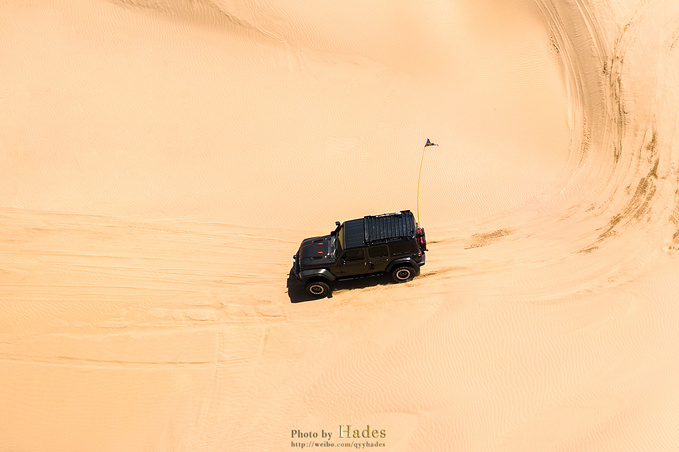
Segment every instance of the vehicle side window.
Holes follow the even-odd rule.
[[[347,261],[352,261],[363,260],[364,258],[364,250],[362,249],[357,249],[353,250],[347,250],[344,255],[343,258]]]
[[[377,246],[374,246],[369,248],[369,257],[374,258],[383,257],[388,256],[389,252],[388,247],[385,245],[381,245]]]
[[[390,243],[389,246],[392,255],[397,255],[410,254],[415,252],[415,244],[411,241],[401,241],[399,242]]]

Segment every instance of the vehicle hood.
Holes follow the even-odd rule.
[[[336,242],[337,238],[333,235],[326,235],[328,236],[314,237],[303,240],[298,253],[298,258],[301,269],[327,266],[335,262],[336,258]]]

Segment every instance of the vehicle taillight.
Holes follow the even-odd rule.
[[[426,242],[425,233],[423,228],[419,228],[418,227],[417,232],[418,241],[421,252],[427,251],[426,246]]]

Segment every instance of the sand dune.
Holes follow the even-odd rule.
[[[291,432],[330,433],[332,445],[359,448],[366,439],[339,439],[342,428],[376,429],[384,450],[679,450],[677,336],[679,280],[679,147],[679,5],[671,1],[514,0],[349,3],[144,0],[29,2],[7,1],[0,12],[0,217],[4,233],[0,242],[0,401],[0,450],[296,450],[295,442],[307,443]],[[425,150],[420,209],[430,248],[422,275],[404,286],[379,280],[341,284],[330,299],[301,303],[300,288],[287,279],[292,257],[302,238],[329,231],[337,220],[416,207],[415,191],[422,148],[427,137],[440,145]]]

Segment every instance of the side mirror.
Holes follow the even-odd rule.
[[[340,222],[338,221],[335,222],[335,223],[338,228],[340,226]]]

